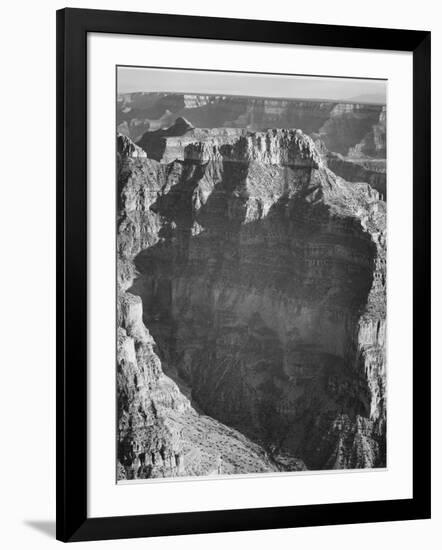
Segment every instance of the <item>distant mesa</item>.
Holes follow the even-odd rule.
[[[347,101],[355,103],[365,103],[370,104],[370,103],[382,105],[385,105],[385,101],[383,95],[377,94],[359,94],[361,95],[351,97],[346,100]]]
[[[361,94],[342,102],[226,96],[204,96],[184,94],[148,93],[125,95],[118,104],[117,115],[117,130],[126,135],[144,149],[148,148],[152,139],[187,136],[202,129],[236,128],[251,131],[264,131],[270,128],[300,129],[311,136],[318,134],[328,150],[350,158],[367,158],[386,159],[386,109],[376,94]]]

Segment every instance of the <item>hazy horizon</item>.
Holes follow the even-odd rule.
[[[310,100],[362,102],[386,104],[387,81],[337,77],[240,73],[175,69],[165,69],[138,67],[117,67],[117,94],[140,93],[180,93],[204,95],[215,95],[261,97],[283,99],[299,99]]]

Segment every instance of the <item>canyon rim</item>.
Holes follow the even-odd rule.
[[[315,470],[384,468],[387,464],[386,309],[386,121],[385,83],[348,79],[299,79],[299,93],[267,95],[259,93],[260,77],[250,75],[246,94],[216,93],[225,73],[188,74],[188,89],[155,89],[155,72],[140,67],[129,91],[124,67],[117,71],[116,204],[117,293],[116,366],[117,404],[117,481],[293,472]]]

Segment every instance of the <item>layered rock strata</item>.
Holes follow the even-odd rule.
[[[339,154],[333,153],[327,153],[326,160],[328,167],[336,174],[351,182],[366,182],[374,189],[379,192],[381,198],[387,200],[386,169],[386,160],[347,158]]]
[[[384,105],[372,103],[343,102],[312,100],[188,94],[148,93],[120,94],[117,106],[117,122],[119,131],[137,141],[146,131],[159,131],[170,127],[177,117],[185,117],[193,127],[215,129],[223,127],[243,128],[253,131],[264,130],[268,128],[299,128],[306,134],[318,133],[324,141],[328,149],[346,156],[386,158],[386,109]]]
[[[279,471],[279,467],[262,448],[237,431],[195,410],[191,402],[191,396],[184,382],[177,376],[180,386],[165,374],[157,353],[158,348],[143,320],[143,306],[141,298],[128,291],[135,277],[134,257],[144,249],[155,246],[159,242],[162,229],[161,217],[150,209],[167,181],[172,181],[167,167],[147,158],[145,152],[121,134],[118,138],[118,201],[119,207],[117,245],[117,450],[117,480],[199,475],[240,474],[252,471],[261,472]]]
[[[133,148],[122,135],[119,139],[118,312],[119,478],[152,477],[226,472],[233,473],[332,468],[362,468],[384,466],[386,459],[385,318],[385,205],[378,192],[366,183],[349,183],[328,169],[312,140],[300,131],[282,129],[251,133],[241,129],[199,130],[183,119],[168,131],[146,134]]]

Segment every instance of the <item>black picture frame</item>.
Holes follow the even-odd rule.
[[[430,32],[421,31],[262,21],[77,9],[64,9],[57,12],[57,507],[57,540],[77,541],[309,526],[418,519],[430,518]],[[87,517],[87,158],[87,34],[91,32],[243,41],[405,51],[413,54],[413,345],[413,495],[411,499],[199,512],[92,518]]]

